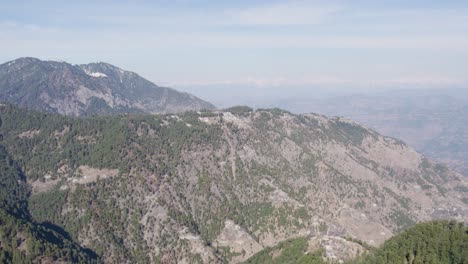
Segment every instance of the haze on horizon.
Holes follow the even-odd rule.
[[[159,85],[167,85],[199,95],[209,100],[247,92],[255,99],[266,94],[273,98],[281,97],[284,92],[306,94],[324,90],[369,91],[399,88],[440,88],[467,87],[468,49],[468,3],[464,1],[344,1],[116,1],[48,1],[4,1],[0,3],[0,48],[4,51],[0,56],[1,62],[27,56],[78,63],[104,61],[138,73]]]

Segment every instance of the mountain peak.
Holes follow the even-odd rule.
[[[100,68],[112,70],[117,70],[124,71],[124,70],[118,67],[106,62],[95,62],[91,63],[78,65],[81,67],[98,68]]]
[[[34,57],[21,57],[17,59],[16,59],[10,62],[24,62],[22,63],[27,62],[39,62],[43,61],[39,59]]]
[[[78,65],[84,72],[91,76],[96,77],[106,77],[115,78],[121,80],[125,75],[130,76],[132,75],[140,77],[136,73],[124,70],[118,67],[108,63],[104,62],[98,62],[94,63],[91,63]]]
[[[31,57],[22,57],[20,58],[0,64],[0,67],[6,67],[4,66],[11,67],[21,67],[28,64],[42,62],[39,59]]]
[[[50,61],[44,61],[36,58],[24,57],[0,65],[0,100],[31,109],[76,116],[102,114],[129,113],[164,113],[206,109],[214,109],[213,105],[192,95],[180,92],[170,88],[158,86],[135,73],[127,71],[108,63],[103,62],[75,65],[66,62]]]

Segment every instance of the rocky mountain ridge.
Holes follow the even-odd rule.
[[[94,63],[79,65],[72,65],[66,62],[44,61],[34,58],[21,58],[0,65],[0,101],[7,102],[26,108],[36,110],[75,116],[86,116],[100,114],[139,113],[171,113],[204,109],[214,109],[213,105],[189,94],[180,92],[170,88],[158,86],[132,72],[126,71],[106,63]]]

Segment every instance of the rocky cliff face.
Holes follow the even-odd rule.
[[[169,113],[203,109],[213,109],[214,106],[190,94],[182,93],[170,88],[158,86],[146,80],[135,73],[124,70],[106,63],[94,63],[83,65],[72,65],[64,62],[48,61],[43,61],[33,58],[22,58],[0,65],[0,101],[12,103],[21,107],[37,110],[76,116],[81,116],[101,114],[128,113]]]
[[[444,218],[468,221],[468,181],[459,174],[432,162],[398,140],[382,136],[351,121],[312,114],[296,115],[277,109],[253,111],[247,108],[235,108],[217,112],[193,112],[174,115],[101,117],[78,119],[22,111],[10,106],[0,106],[2,143],[22,168],[32,189],[29,205],[32,216],[38,221],[49,221],[64,228],[84,247],[90,248],[109,262],[131,262],[147,260],[159,260],[165,263],[192,263],[197,260],[205,263],[228,262],[237,263],[268,247],[290,238],[307,237],[310,247],[324,247],[328,258],[341,259],[365,250],[344,238],[361,240],[371,245],[378,245],[397,232],[419,221]]]

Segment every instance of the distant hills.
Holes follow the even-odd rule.
[[[213,105],[190,94],[179,92],[170,88],[158,86],[136,74],[106,63],[93,63],[81,65],[72,65],[65,62],[45,61],[34,58],[21,58],[0,65],[0,101],[11,103],[21,107],[36,110],[75,116],[85,116],[101,114],[136,113],[169,113],[205,109],[214,109]]]

